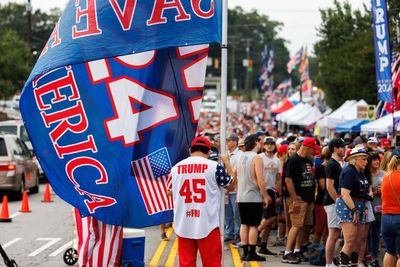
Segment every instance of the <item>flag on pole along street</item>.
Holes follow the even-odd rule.
[[[262,91],[265,91],[266,89],[265,83],[268,79],[267,62],[267,47],[265,46],[261,54],[262,58],[261,60],[262,64],[261,75],[260,73],[259,79],[259,83]]]
[[[177,1],[165,3],[161,1],[90,0],[69,2],[26,83],[21,96],[20,109],[33,146],[40,163],[55,191],[62,199],[79,209],[82,216],[92,216],[105,223],[130,227],[143,227],[172,221],[173,215],[160,182],[153,182],[165,176],[168,168],[187,156],[190,142],[194,136],[199,116],[206,69],[209,42],[221,42],[221,1]],[[138,161],[148,159],[146,172],[135,171]],[[164,203],[150,212],[145,199]],[[145,187],[140,188],[140,182],[147,185],[147,196]]]
[[[399,91],[400,89],[400,55],[399,51],[393,51],[392,56],[392,66],[391,70],[392,76],[392,84],[393,88],[398,88]],[[397,97],[399,98],[399,94]],[[397,108],[396,110],[398,110]]]
[[[295,67],[297,65],[300,63],[303,56],[303,47],[301,47],[289,61],[287,64],[287,70],[290,74]]]
[[[304,73],[307,69],[308,71],[308,56],[307,47],[305,47],[304,51],[299,67],[299,73]]]
[[[274,51],[275,50],[271,49],[268,51],[267,47],[264,47],[264,49],[262,52],[262,58],[261,63],[262,61],[262,67],[261,74],[259,78],[259,83],[262,91],[266,91],[267,89],[272,90],[273,84],[273,77],[272,73],[274,66]]]
[[[283,90],[289,88],[287,87],[291,87],[291,79],[287,79],[283,81],[277,86],[277,88],[275,89],[279,90]]]
[[[388,21],[386,4],[386,0],[371,0],[372,4],[373,23],[374,33],[375,59],[375,64],[377,81],[378,99],[391,103],[393,103],[392,94],[391,66],[390,51],[390,46],[388,26]]]

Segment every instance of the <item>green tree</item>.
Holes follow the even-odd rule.
[[[371,27],[372,18],[371,12],[364,7],[364,11],[356,10],[352,10],[350,3],[346,2],[342,4],[335,0],[334,3],[335,7],[321,10],[322,23],[318,29],[321,40],[315,44],[314,49],[316,55],[319,68],[316,84],[325,91],[328,104],[333,108],[340,106],[346,99],[364,99],[369,103],[376,103],[376,98],[375,65],[374,52],[373,35]]]
[[[46,43],[56,24],[61,14],[61,10],[57,9],[53,9],[48,13],[43,12],[39,9],[34,11],[31,16],[32,46],[32,51],[35,51],[39,54]],[[0,33],[8,29],[13,29],[24,41],[28,43],[28,20],[27,13],[25,5],[18,4],[14,3],[10,3],[6,5],[0,5]]]
[[[15,31],[8,29],[3,32],[0,36],[0,97],[4,99],[5,98],[11,96],[23,87],[26,78],[29,74],[31,67],[29,63],[32,61],[32,58],[30,50],[26,42],[19,37]]]

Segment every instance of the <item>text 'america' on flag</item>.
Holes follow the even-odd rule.
[[[129,227],[144,227],[173,221],[170,199],[160,193],[163,179],[171,166],[188,156],[188,148],[197,128],[206,71],[209,43],[221,41],[221,1],[209,0],[174,1],[104,0],[75,1],[71,0],[50,37],[24,87],[20,102],[21,113],[37,157],[55,192],[64,200],[79,209],[82,216],[92,216],[105,223]],[[139,165],[147,171],[135,170]],[[147,158],[147,166],[142,160]]]

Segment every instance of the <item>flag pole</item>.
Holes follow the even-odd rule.
[[[222,33],[221,56],[221,92],[220,129],[220,142],[221,146],[220,151],[223,156],[226,152],[226,118],[227,96],[227,78],[228,56],[228,37],[227,39],[228,31],[228,0],[222,0]],[[225,197],[224,190],[222,190],[222,193],[220,209],[220,226],[222,249],[224,245],[224,229],[225,207]],[[224,266],[224,258],[222,252],[222,266]]]

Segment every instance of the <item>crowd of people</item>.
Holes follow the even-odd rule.
[[[237,180],[236,185],[226,190],[225,213],[225,242],[232,242],[241,248],[241,259],[245,261],[265,261],[265,255],[276,255],[280,252],[273,252],[267,246],[272,228],[276,227],[277,233],[274,244],[286,247],[282,252],[282,262],[294,264],[311,260],[310,251],[322,252],[324,255],[313,255],[328,266],[380,266],[379,255],[381,249],[380,238],[384,240],[385,253],[382,266],[399,266],[400,242],[400,150],[391,150],[385,139],[381,144],[375,137],[366,138],[360,135],[353,140],[343,139],[338,136],[330,140],[322,140],[312,137],[297,136],[293,134],[281,135],[276,129],[269,132],[244,133],[235,131],[228,135],[226,141],[230,165]],[[219,135],[208,135],[215,152],[220,149]]]

